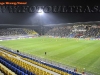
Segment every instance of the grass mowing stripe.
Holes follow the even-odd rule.
[[[68,38],[52,38],[44,37],[40,37],[38,38],[22,39],[16,40],[4,41],[0,41],[0,44],[10,48],[26,52],[27,53],[31,53],[31,54],[46,58],[46,59],[50,59],[56,61],[58,61],[64,64],[76,67],[83,68],[85,67],[87,71],[89,71],[95,73],[95,75],[100,75],[100,66],[99,68],[100,64],[99,65],[100,61],[100,54],[99,56],[100,50],[100,41],[98,40],[83,40],[85,39],[79,40]],[[44,53],[46,50],[47,54],[45,57]]]
[[[81,59],[83,57],[87,55],[91,52],[95,50],[93,47],[90,51],[90,46],[88,44],[88,47],[84,47],[84,46],[78,49],[78,52],[74,53],[76,54],[68,55],[70,56],[65,59],[68,59],[75,58],[75,59],[75,62],[74,60],[74,59],[72,59],[75,63],[76,60],[79,60],[77,58]],[[95,45],[95,43],[93,44],[91,44],[91,46]],[[82,50],[82,48],[83,48],[83,49]],[[78,62],[76,62],[76,63],[77,63]]]

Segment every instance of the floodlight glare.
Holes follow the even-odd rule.
[[[44,14],[43,10],[40,9],[38,12],[41,16],[42,15]]]

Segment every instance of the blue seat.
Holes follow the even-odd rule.
[[[22,72],[21,71],[21,75],[24,75],[26,73]]]
[[[25,74],[23,75],[27,75],[29,74]]]
[[[33,75],[32,71],[31,73],[30,71],[29,75]]]

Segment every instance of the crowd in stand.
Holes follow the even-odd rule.
[[[93,37],[98,38],[100,38],[100,27],[99,26],[95,26],[89,25],[91,26],[87,25],[75,25],[71,26],[65,26],[53,27],[49,29],[46,28],[44,29],[47,29],[46,32],[45,36],[46,35],[47,35],[59,37],[77,37],[80,38],[78,37],[89,38],[95,38]],[[0,29],[0,36],[4,36],[15,35],[30,35],[39,34],[32,29],[20,28],[7,28],[5,29]]]
[[[93,27],[89,28],[86,32],[86,36],[91,37],[93,37],[100,38],[100,28],[91,28]]]
[[[55,27],[50,30],[45,34],[47,35],[58,36],[65,37],[63,36],[68,36],[71,31],[71,27],[70,26],[68,27],[64,26],[66,27],[61,26],[63,27]]]
[[[34,30],[22,28],[9,28],[5,29],[0,29],[0,36],[4,36],[15,35],[26,35],[33,34],[37,34]]]
[[[47,35],[55,36],[68,37],[77,37],[90,38],[100,38],[100,27],[96,26],[91,26],[93,25],[88,26],[90,25],[74,25],[72,26],[67,26],[55,27],[49,30],[46,34]]]

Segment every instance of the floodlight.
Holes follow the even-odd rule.
[[[41,16],[42,15],[44,14],[43,10],[40,9],[38,12]]]

